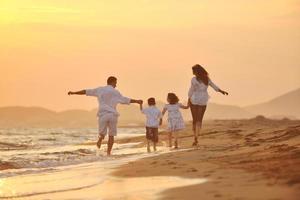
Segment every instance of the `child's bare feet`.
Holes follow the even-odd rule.
[[[178,149],[178,143],[179,142],[175,141],[174,146],[175,149]]]
[[[198,146],[198,139],[196,137],[192,145],[193,146]]]

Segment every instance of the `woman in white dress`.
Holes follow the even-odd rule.
[[[209,97],[208,92],[207,93],[208,86],[211,86],[216,92],[220,92],[224,95],[228,95],[228,93],[227,92],[222,90],[212,82],[208,75],[208,73],[201,65],[197,64],[192,67],[193,73],[196,76],[192,78],[191,83],[191,85],[188,94],[189,99],[188,100],[192,115],[193,121],[194,142],[193,145],[194,146],[198,145],[198,137],[201,130],[203,117],[205,112]]]
[[[179,98],[173,93],[169,93],[167,97],[167,100],[169,104],[166,104],[163,109],[162,114],[163,116],[167,111],[168,113],[168,122],[169,142],[169,147],[172,147],[172,136],[174,135],[175,140],[174,145],[176,150],[178,147],[178,137],[177,132],[183,130],[185,127],[184,121],[182,115],[180,111],[180,107],[182,109],[187,109],[190,107],[188,106],[184,106],[183,104],[179,103]]]

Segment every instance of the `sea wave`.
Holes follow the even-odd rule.
[[[103,150],[99,150],[93,146],[71,146],[63,148],[57,148],[56,151],[53,149],[43,150],[37,150],[39,153],[27,155],[23,154],[20,156],[15,156],[11,158],[7,161],[0,161],[0,177],[6,177],[30,173],[35,173],[41,170],[49,169],[57,167],[85,163],[93,162],[98,161],[103,161],[109,159],[105,154],[106,144],[103,144]],[[115,152],[122,152],[126,149],[138,145],[135,143],[130,144],[115,144]],[[122,157],[127,156],[125,153],[117,155]]]
[[[31,129],[0,129],[0,177],[13,176],[18,174],[35,172],[41,170],[50,169],[54,167],[98,161],[104,159],[106,144],[104,144],[100,151],[96,149],[95,142],[98,136],[97,129],[43,129],[33,128]],[[135,129],[120,128],[118,138],[135,136],[139,134],[143,133],[144,129],[134,128]],[[116,144],[114,150],[122,149],[128,147]]]
[[[25,144],[14,143],[4,142],[0,142],[0,151],[13,150],[15,150],[20,149],[18,150],[29,148],[27,147],[31,147],[31,145]]]

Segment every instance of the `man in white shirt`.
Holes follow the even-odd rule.
[[[140,104],[140,109],[142,113],[146,115],[146,132],[147,146],[147,150],[149,154],[151,152],[150,147],[150,143],[152,140],[153,144],[153,148],[155,152],[156,150],[156,145],[158,141],[158,128],[159,126],[162,122],[162,114],[160,110],[156,107],[156,103],[155,98],[149,98],[148,101],[148,105],[150,106],[144,109],[143,108],[142,104]]]
[[[133,103],[142,104],[143,102],[142,100],[138,100],[132,99],[122,96],[120,92],[115,89],[117,85],[117,78],[112,76],[107,79],[107,86],[95,88],[96,89],[88,89],[75,92],[70,91],[67,95],[80,95],[93,96],[98,98],[99,109],[97,114],[98,118],[99,138],[96,146],[100,149],[102,141],[105,137],[108,132],[109,138],[108,143],[107,156],[111,155],[111,151],[114,143],[114,138],[117,134],[117,123],[119,114],[116,108],[118,104],[128,104]]]

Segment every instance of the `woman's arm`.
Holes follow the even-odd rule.
[[[192,99],[188,98],[188,106],[190,107],[192,103],[191,104],[191,100]]]
[[[217,92],[219,92],[223,94],[224,95],[228,95],[228,93],[227,92],[222,90],[215,84],[209,79],[209,85]]]
[[[228,92],[224,91],[220,89],[219,88],[219,92],[223,94],[224,95],[228,95]]]

